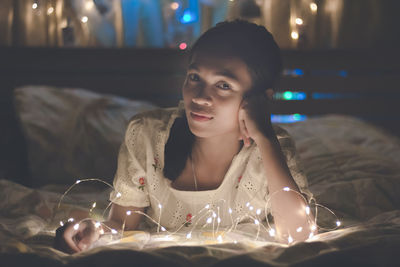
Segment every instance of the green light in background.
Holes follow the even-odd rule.
[[[291,100],[293,97],[293,93],[289,91],[285,91],[287,92],[284,92],[283,97],[285,100]]]
[[[301,115],[297,113],[295,114],[293,114],[293,119],[297,121],[301,119]]]

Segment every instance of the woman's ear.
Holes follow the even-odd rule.
[[[269,88],[265,90],[265,93],[268,98],[268,99],[272,101],[273,100],[274,90],[271,88]]]

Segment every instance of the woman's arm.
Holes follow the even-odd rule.
[[[302,196],[298,193],[299,189],[291,175],[277,138],[268,138],[264,137],[255,141],[259,147],[265,172],[267,177],[269,195],[275,194],[271,200],[271,212],[274,218],[275,225],[278,239],[282,242],[289,243],[293,241],[303,241],[307,239],[311,232],[315,235],[315,229],[311,230],[313,219],[310,214],[305,213],[307,205]],[[296,192],[283,190],[284,187],[288,187]]]
[[[109,216],[107,220],[108,221],[102,222],[105,224],[109,227],[113,229],[119,230],[122,229],[123,224],[124,226],[124,231],[125,230],[133,230],[137,228],[143,216],[143,215],[135,212],[135,211],[144,212],[145,208],[140,208],[131,206],[129,207],[120,206],[120,205],[113,203],[110,210]],[[128,211],[131,211],[130,215],[126,215]],[[124,220],[125,222],[125,226],[124,224]]]
[[[300,193],[297,185],[293,178],[287,165],[285,156],[283,154],[278,140],[271,124],[267,99],[261,96],[249,96],[243,102],[239,114],[240,135],[246,146],[250,146],[250,138],[256,143],[260,151],[268,185],[269,196],[274,195],[271,201],[271,212],[274,218],[277,236],[279,241],[286,243],[290,243],[294,241],[303,241],[307,239],[311,233],[316,231],[312,225],[313,221],[312,214],[307,214],[306,209],[307,205]],[[282,190],[287,186],[292,190],[286,191]]]

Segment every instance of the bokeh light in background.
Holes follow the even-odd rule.
[[[390,0],[375,1],[367,0],[323,0],[317,1],[305,0],[193,0],[78,0],[2,0],[0,11],[0,45],[41,46],[122,47],[126,46],[145,47],[165,47],[178,48],[183,41],[190,47],[200,34],[220,21],[240,18],[266,26],[273,34],[282,49],[344,48],[355,48],[377,46],[396,46],[398,37],[392,33],[396,30],[397,13],[390,6]],[[16,32],[13,28],[20,29]]]
[[[184,43],[179,44],[179,48],[182,50],[185,50],[187,48],[187,44],[183,42]]]
[[[271,117],[271,122],[274,123],[293,123],[306,120],[308,116],[299,114],[295,113],[297,114],[283,114],[285,115],[279,114],[272,114]]]

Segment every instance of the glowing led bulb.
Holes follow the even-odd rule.
[[[69,217],[68,222],[73,222],[74,220],[74,218],[70,218]]]
[[[174,2],[170,4],[171,9],[175,10],[179,8],[179,3],[175,2]]]
[[[316,225],[313,224],[311,227],[311,230],[314,231],[316,230]]]
[[[289,187],[284,187],[283,190],[287,192],[291,190],[290,189]]]
[[[301,232],[303,228],[302,227],[298,227],[296,230],[297,232]]]
[[[217,238],[218,242],[221,243],[222,243],[223,240],[221,235],[220,234]]]
[[[303,24],[303,20],[300,18],[296,18],[295,21],[297,25],[302,25]]]
[[[78,230],[79,228],[79,224],[75,224],[73,228],[75,229],[73,230]]]
[[[166,230],[164,227],[161,227],[162,232],[163,231],[167,231]]]
[[[78,180],[74,183],[78,184],[82,181],[80,180]]]
[[[234,244],[237,244],[237,240],[234,240]]]
[[[162,205],[160,204],[158,204],[159,209],[163,208],[162,207]]]
[[[111,233],[113,234],[117,234],[118,233],[115,229],[111,229]]]
[[[51,8],[48,8],[47,13],[49,15],[53,13],[54,12],[54,8],[53,7],[49,7]]]
[[[305,209],[306,214],[309,215],[310,213],[310,207],[308,206],[306,206]]]
[[[269,235],[272,237],[276,236],[275,235],[275,230],[274,229],[270,229],[269,231]]]
[[[250,205],[250,203],[248,201],[246,204],[246,207],[249,207]]]
[[[101,224],[100,222],[96,222],[95,225],[96,228],[98,228],[102,225]]]
[[[37,9],[38,5],[37,3],[33,3],[32,5],[32,9]]]
[[[211,206],[208,204],[204,207],[207,209]]]
[[[310,7],[311,11],[316,12],[318,8],[317,4],[315,3],[310,3]]]
[[[129,209],[126,213],[126,215],[129,215],[127,216],[131,215],[131,211]]]
[[[212,222],[212,218],[210,217],[207,219],[207,223],[210,224]]]
[[[339,227],[341,224],[341,222],[340,221],[336,221],[336,225]]]
[[[86,2],[85,7],[87,10],[91,10],[89,9],[93,8],[94,4],[92,0],[90,0]]]
[[[229,208],[228,211],[231,215],[232,214],[232,210],[233,209]]]
[[[83,16],[81,19],[82,23],[87,23],[88,21],[88,17],[87,16]]]
[[[61,220],[60,222],[60,226],[64,226],[64,224]]]
[[[289,234],[288,241],[289,244],[293,242],[293,239]]]
[[[190,231],[186,236],[187,239],[190,239],[192,235]]]
[[[117,198],[121,197],[121,193],[119,191],[116,196]]]
[[[257,226],[259,223],[260,222],[256,219],[255,218],[254,222]]]
[[[99,229],[101,230],[99,231],[102,236],[104,234],[104,230],[103,229]]]
[[[298,32],[294,31],[291,33],[291,38],[295,40],[296,40],[300,37],[299,36]]]
[[[92,208],[95,208],[96,207],[96,203],[95,201],[92,205]]]
[[[218,224],[219,223],[221,222],[221,218],[219,216],[217,219]]]
[[[257,215],[260,215],[261,213],[261,209],[257,209],[256,212]]]
[[[309,239],[313,237],[315,235],[311,232],[309,235],[308,239],[309,237]]]
[[[250,206],[249,209],[251,211],[255,208],[252,206]]]
[[[217,216],[218,215],[214,212],[213,211],[212,217],[216,218]]]

